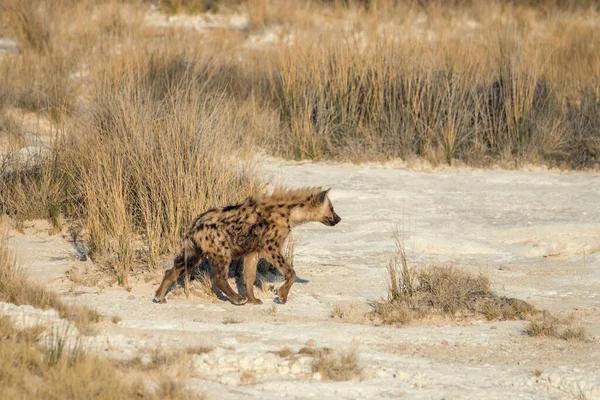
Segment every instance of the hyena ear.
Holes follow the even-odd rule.
[[[317,199],[320,204],[324,203],[327,197],[328,192],[332,189],[330,188],[326,189],[328,190],[323,191],[318,195]]]

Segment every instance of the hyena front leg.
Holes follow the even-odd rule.
[[[227,281],[229,269],[229,265],[231,262],[231,258],[225,257],[214,257],[211,261],[212,268],[214,277],[214,285],[220,290],[235,304],[241,304],[245,299],[237,294],[231,287]]]
[[[256,251],[245,256],[243,262],[244,280],[246,292],[246,296],[248,300],[251,304],[262,304],[262,301],[260,299],[256,299],[254,295],[254,285],[256,278],[257,267],[258,261],[258,254]]]
[[[287,262],[281,254],[279,250],[275,249],[265,254],[267,259],[282,273],[286,281],[281,287],[278,292],[279,299],[282,303],[286,303],[289,291],[294,282],[295,282],[296,276],[295,272],[291,266]]]

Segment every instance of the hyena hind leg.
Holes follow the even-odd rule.
[[[182,254],[175,258],[173,267],[165,272],[163,279],[159,287],[156,292],[154,297],[153,302],[158,303],[166,303],[165,296],[169,288],[179,277],[185,270],[186,263],[188,267],[188,271],[192,269],[197,263],[200,258],[198,254],[187,258],[187,261]]]

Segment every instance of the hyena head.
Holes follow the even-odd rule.
[[[329,189],[322,191],[315,196],[312,196],[311,200],[306,204],[302,203],[293,209],[290,218],[294,224],[306,222],[318,221],[328,226],[334,226],[341,221],[341,217],[335,212],[332,204],[328,196]]]

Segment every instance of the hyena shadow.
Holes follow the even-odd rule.
[[[257,266],[256,280],[253,285],[263,292],[272,292],[276,294],[278,287],[285,282],[285,278],[274,266],[262,258]],[[234,278],[237,291],[240,295],[245,296],[246,292],[243,275],[243,264],[242,260],[235,260],[230,264],[229,273],[229,278]],[[190,274],[190,280],[198,280],[202,275],[211,276],[210,264],[207,260],[203,260]],[[177,286],[184,287],[184,274],[182,274],[174,284],[169,288],[168,292],[172,290]],[[213,291],[220,300],[229,301],[228,297],[223,294],[219,289],[213,286]],[[295,283],[305,284],[310,281],[296,276]]]
[[[253,285],[264,292],[270,292],[277,294],[278,289],[285,281],[285,279],[279,270],[274,267],[271,263],[264,259],[260,259],[257,268],[256,280]],[[230,278],[234,278],[237,290],[240,295],[246,295],[246,291],[243,276],[243,263],[235,259],[230,266],[229,274]],[[301,283],[301,284],[309,282],[308,280],[296,277],[295,283]]]

